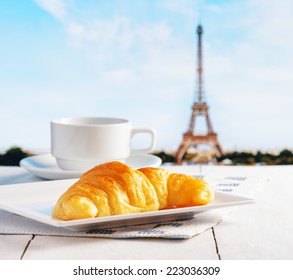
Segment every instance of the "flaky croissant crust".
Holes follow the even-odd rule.
[[[95,167],[83,174],[78,181],[69,188],[58,200],[53,210],[52,217],[57,219],[66,220],[70,220],[99,217],[105,216],[154,211],[165,208],[204,205],[210,202],[214,199],[214,192],[204,180],[191,177],[185,174],[171,174],[168,170],[161,168],[146,167],[136,170],[120,162],[108,162]]]

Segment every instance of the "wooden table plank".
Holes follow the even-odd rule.
[[[0,254],[0,260],[20,260],[24,252],[32,237],[31,235],[0,235],[0,249],[1,247]]]
[[[217,259],[216,249],[213,237],[212,230],[208,230],[202,234],[187,240],[147,239],[117,239],[95,238],[76,238],[36,236],[31,242],[24,256],[24,259],[44,259],[48,260],[55,259],[67,259],[69,260],[78,259],[91,260],[89,259],[129,260],[133,259],[140,260],[148,259],[157,260],[164,259],[168,260],[185,259]]]
[[[203,168],[203,174],[217,175],[221,174],[236,175],[256,176],[270,177],[269,182],[256,192],[255,197],[256,204],[252,205],[239,207],[219,224],[215,228],[215,235],[221,259],[244,259],[248,260],[259,259],[263,260],[268,259],[272,260],[279,259],[293,259],[293,240],[292,236],[293,228],[293,220],[292,215],[293,209],[293,192],[292,188],[293,176],[293,167],[289,166],[259,167],[246,167],[240,168],[226,167],[211,167],[207,166]]]
[[[43,179],[37,177],[32,174],[24,169],[20,167],[13,166],[1,166],[0,169],[0,188],[1,186],[1,185],[12,184],[22,183],[31,182],[43,181]]]

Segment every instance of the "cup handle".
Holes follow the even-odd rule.
[[[133,128],[131,132],[131,140],[136,134],[141,133],[145,133],[150,134],[151,138],[150,146],[144,149],[132,149],[131,147],[131,154],[139,154],[152,152],[154,150],[156,142],[156,134],[155,130],[148,128]]]

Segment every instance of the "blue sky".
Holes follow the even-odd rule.
[[[259,149],[265,150],[293,148],[293,131],[292,127],[293,113],[293,37],[293,2],[289,0],[207,1],[185,0],[41,0],[0,0],[0,65],[0,151],[16,145],[25,149],[50,150],[50,120],[71,116],[112,116],[130,119],[135,127],[152,127],[157,130],[158,138],[157,149],[177,149],[183,134],[187,129],[195,96],[196,37],[194,32],[197,23],[201,22],[204,29],[204,51],[203,55],[205,96],[209,105],[212,123],[224,150],[236,149],[241,150]]]

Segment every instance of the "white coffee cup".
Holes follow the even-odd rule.
[[[89,169],[98,164],[110,161],[119,161],[124,162],[126,158],[133,154],[146,153],[153,151],[156,140],[156,134],[154,130],[149,128],[133,128],[131,122],[125,119],[105,117],[77,117],[73,118],[67,118],[51,121],[51,151],[56,160],[59,167],[64,170],[73,170],[84,171]],[[137,133],[145,133],[151,135],[149,146],[144,149],[133,149],[131,146],[131,140]]]

